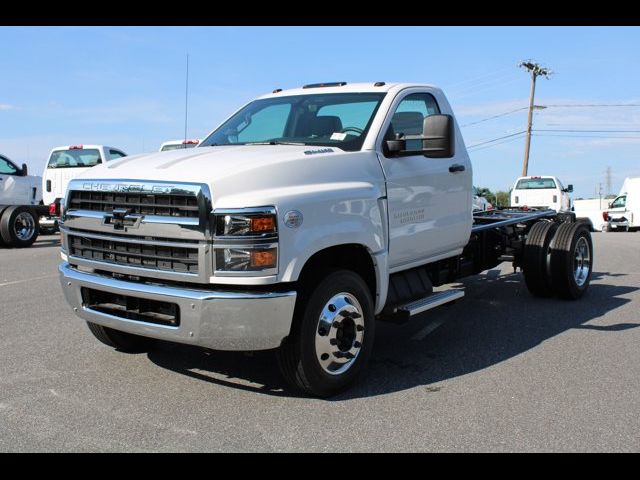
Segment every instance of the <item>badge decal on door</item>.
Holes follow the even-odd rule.
[[[417,223],[425,220],[425,208],[420,208],[418,209],[411,209],[395,211],[393,214],[393,219],[401,224]]]

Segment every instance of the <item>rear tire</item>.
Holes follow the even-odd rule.
[[[135,335],[99,325],[92,322],[87,322],[88,328],[95,337],[102,343],[123,352],[130,353],[141,353],[150,350],[156,339]]]
[[[551,281],[553,289],[561,298],[576,300],[582,296],[589,286],[593,267],[593,245],[591,235],[588,229],[584,224],[572,223],[561,224],[551,244]]]
[[[374,310],[372,296],[367,285],[361,277],[352,271],[344,270],[338,270],[325,273],[317,285],[310,286],[308,293],[300,293],[291,333],[277,352],[279,366],[284,378],[294,387],[308,394],[319,397],[328,397],[343,390],[353,383],[366,364],[372,351],[375,329]]]
[[[529,233],[526,240],[524,250],[523,269],[525,282],[530,293],[535,296],[540,297],[549,297],[553,295],[554,291],[551,284],[551,279],[549,273],[549,256],[550,252],[549,247],[559,226],[556,222],[541,221],[534,224]]]
[[[13,206],[8,208],[4,211],[0,220],[0,237],[5,244],[12,247],[21,248],[25,248],[31,246],[37,238],[39,233],[39,226],[38,215],[31,208],[24,206]]]

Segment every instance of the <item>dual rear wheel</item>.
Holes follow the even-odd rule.
[[[34,209],[27,206],[11,206],[2,212],[0,219],[0,245],[4,245],[17,248],[23,248],[31,246],[37,238],[39,233],[39,223],[38,216]]]
[[[588,226],[583,223],[558,223],[546,221],[539,221],[530,230],[525,243],[523,263],[525,282],[529,290],[534,296],[546,297],[557,295],[562,298],[574,300],[580,298],[588,288],[590,282],[593,265],[593,245],[591,236]]]

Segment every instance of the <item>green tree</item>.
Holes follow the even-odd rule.
[[[497,191],[495,197],[496,195],[496,202],[495,206],[498,207],[509,207],[510,205],[510,192],[504,191]]]
[[[478,187],[478,191],[480,195],[493,205],[495,205],[496,199],[496,197],[490,189],[485,187]]]

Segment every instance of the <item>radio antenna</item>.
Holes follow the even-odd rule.
[[[187,133],[187,126],[188,104],[188,91],[189,69],[189,54],[187,54],[186,63],[186,75],[185,98],[185,106],[184,135],[185,147],[186,149]]]

